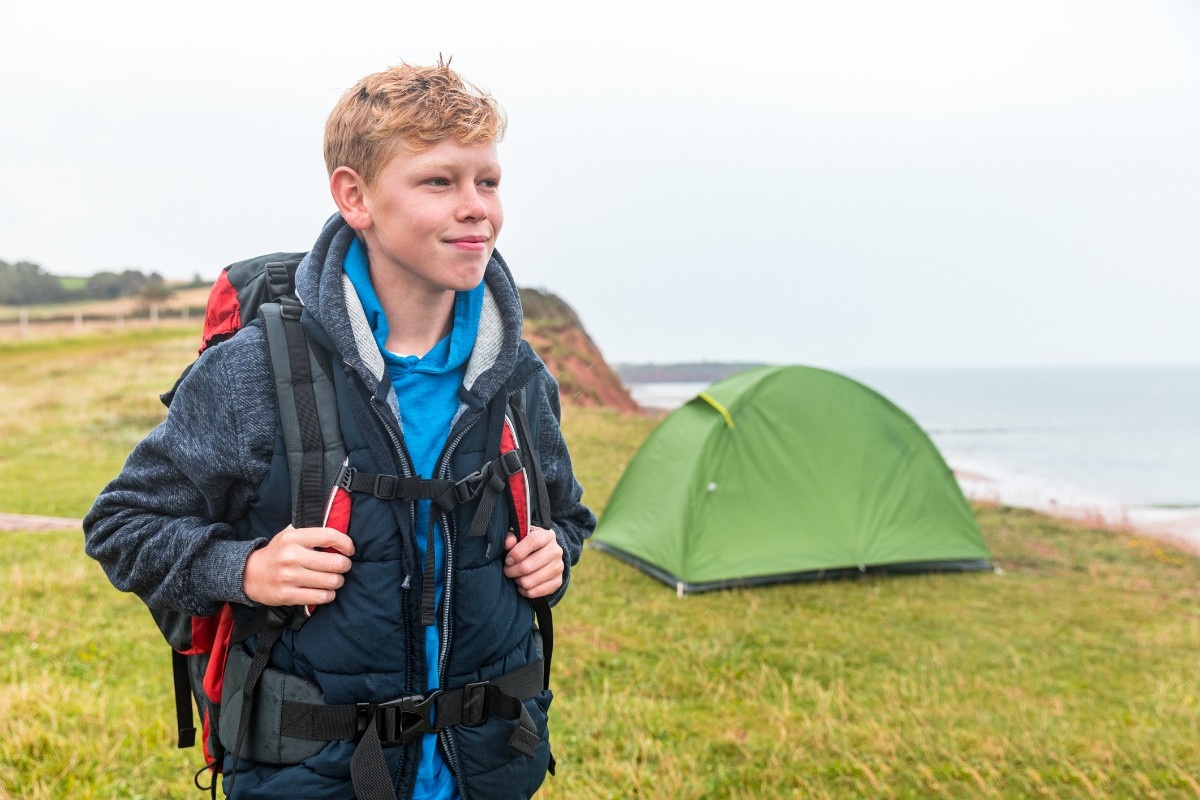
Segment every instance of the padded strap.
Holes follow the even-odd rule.
[[[251,661],[244,685],[241,711],[237,735],[232,754],[232,763],[227,794],[231,796],[238,767],[238,761],[246,735],[249,729],[255,694],[258,683],[269,661],[272,647],[279,639],[282,633],[283,624],[268,626],[258,636],[257,649]]]
[[[264,304],[260,310],[272,362],[283,437],[291,474],[293,524],[297,527],[317,527],[322,525],[326,494],[323,472],[325,449],[319,417],[313,374],[310,363],[308,338],[299,323],[300,311],[298,302],[285,299],[277,303]]]
[[[551,509],[546,482],[541,471],[540,461],[534,448],[534,436],[526,410],[528,402],[527,394],[532,384],[531,380],[521,390],[510,395],[509,404],[515,418],[515,428],[521,450],[529,454],[527,468],[536,489],[537,502],[535,511],[538,527],[551,528]],[[554,641],[552,611],[547,598],[542,597],[530,601],[535,613],[539,630],[542,635],[545,669],[544,682],[545,688],[549,688]]]

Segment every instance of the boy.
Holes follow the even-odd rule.
[[[507,397],[524,392],[553,524],[518,539],[507,503],[494,502],[482,536],[467,535],[480,502],[446,512],[426,500],[407,501],[354,492],[348,535],[329,528],[294,528],[271,364],[262,332],[256,325],[204,353],[178,389],[167,420],[136,447],[120,475],[102,493],[84,522],[87,549],[119,589],[136,592],[151,606],[207,616],[229,601],[240,623],[265,606],[316,606],[303,627],[283,629],[262,682],[282,686],[283,706],[255,698],[252,713],[267,717],[297,700],[313,730],[299,734],[295,724],[222,722],[222,741],[242,738],[240,759],[224,759],[225,789],[237,798],[527,798],[537,791],[548,765],[547,690],[517,691],[505,680],[542,657],[529,600],[559,600],[596,519],[584,505],[559,428],[557,385],[520,335],[522,318],[514,281],[494,247],[503,222],[496,148],[506,124],[494,100],[442,64],[427,68],[404,65],[364,78],[341,98],[327,121],[324,151],[337,210],[297,270],[296,286],[308,335],[329,353],[348,465],[360,473],[457,480],[482,468],[503,424]],[[464,688],[462,722],[399,741],[386,733],[433,715],[422,699]],[[324,713],[322,705],[350,709],[353,735],[322,735],[312,720]],[[224,708],[230,705],[230,671],[246,670],[255,639],[229,647]],[[482,699],[500,704],[516,692],[521,714],[478,713]],[[377,706],[404,697],[403,713]]]

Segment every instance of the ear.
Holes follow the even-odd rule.
[[[367,206],[365,180],[354,170],[345,166],[340,166],[330,176],[331,194],[341,214],[353,230],[362,231],[371,227],[371,215]]]

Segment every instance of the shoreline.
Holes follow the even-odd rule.
[[[1131,505],[1095,495],[1061,489],[1028,479],[999,477],[986,467],[976,463],[950,460],[948,466],[968,500],[1025,508],[1067,521],[1117,532],[1145,536],[1173,545],[1196,555],[1200,555],[1200,507],[1166,508]]]
[[[1070,482],[1034,477],[997,464],[954,456],[934,441],[965,496],[976,502],[1001,504],[1028,509],[1067,521],[1121,533],[1149,537],[1200,556],[1200,505],[1175,508],[1137,505],[1118,501],[1073,487]],[[630,385],[632,396],[648,413],[667,414],[705,388],[707,383],[654,382]]]

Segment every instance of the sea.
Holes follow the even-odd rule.
[[[1200,549],[1200,365],[1190,366],[835,370],[881,393],[911,416],[934,441],[969,497],[1042,510],[1056,514],[1161,533]],[[669,410],[687,401],[708,385],[703,383],[658,383],[629,386],[634,397],[642,406]]]

